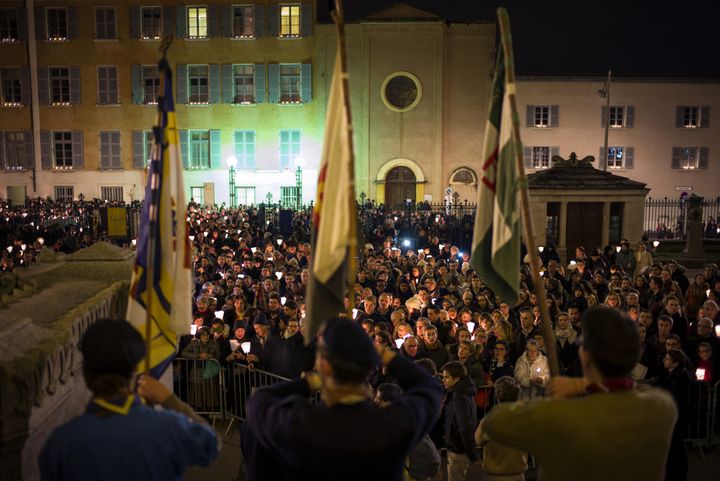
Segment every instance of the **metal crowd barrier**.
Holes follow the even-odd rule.
[[[175,358],[173,362],[173,381],[175,394],[190,406],[198,414],[211,416],[213,424],[218,417],[224,418],[226,413],[225,402],[225,376],[219,362],[215,359],[202,360],[185,358]]]

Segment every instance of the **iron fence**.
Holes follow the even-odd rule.
[[[225,377],[219,362],[215,359],[202,360],[185,358],[174,358],[173,363],[173,381],[175,394],[190,406],[198,414],[211,416],[214,420],[218,417],[225,417],[226,410],[225,401]]]
[[[661,199],[655,198],[646,198],[644,206],[644,232],[647,237],[655,239],[681,239],[685,237],[687,230],[688,204],[685,199],[673,199],[665,197]],[[720,238],[720,232],[718,232],[718,218],[720,214],[720,197],[716,198],[705,198],[701,204],[704,238]]]

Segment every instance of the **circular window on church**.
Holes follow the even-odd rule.
[[[406,112],[411,110],[417,106],[422,97],[422,88],[418,78],[414,75],[408,72],[395,72],[387,77],[384,81],[381,90],[381,96],[384,103],[388,109],[398,112]]]

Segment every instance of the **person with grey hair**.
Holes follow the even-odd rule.
[[[712,321],[714,326],[720,325],[720,312],[718,306],[716,302],[712,300],[708,300],[703,303],[703,317],[707,317]]]
[[[524,481],[528,466],[527,462],[528,458],[527,452],[504,445],[493,440],[483,433],[483,423],[482,420],[475,433],[475,439],[478,446],[483,449],[482,468],[484,473],[483,481]],[[498,403],[511,403],[518,400],[520,393],[520,386],[511,376],[504,376],[495,381],[495,395]]]

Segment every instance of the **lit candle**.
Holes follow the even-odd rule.
[[[250,342],[245,342],[241,343],[241,348],[245,354],[248,354],[250,352],[251,344]]]
[[[656,240],[654,241],[653,242],[653,247],[657,248],[659,246],[660,242]]]
[[[190,327],[190,334],[194,336],[196,334],[197,330],[197,325],[193,324]]]
[[[278,272],[280,271],[276,272],[275,271],[275,275],[279,281],[282,277],[282,272]]]
[[[467,325],[468,331],[472,332],[470,333],[474,332],[475,324],[474,322],[468,322]]]
[[[618,254],[621,250],[621,246],[617,246],[616,248],[616,252],[618,252]]]
[[[539,246],[538,249],[539,252],[542,253],[543,253],[544,249],[544,246]]]
[[[717,337],[720,337],[720,324],[715,326],[715,332]]]
[[[696,377],[698,381],[702,381],[705,380],[705,372],[707,371],[703,368],[697,368],[696,371]]]
[[[287,298],[285,297],[281,297],[281,304],[284,305],[285,305],[285,304],[287,300]]]
[[[215,311],[215,317],[218,319],[223,319],[224,315],[224,311],[222,310],[218,310],[220,311]]]
[[[283,240],[281,239],[277,239],[277,241],[276,241],[278,245],[278,246],[282,245]]]
[[[356,319],[358,314],[358,309],[352,309],[353,320],[354,319]]]
[[[404,339],[396,339],[395,342],[397,349],[400,349],[401,347],[404,343]]]

